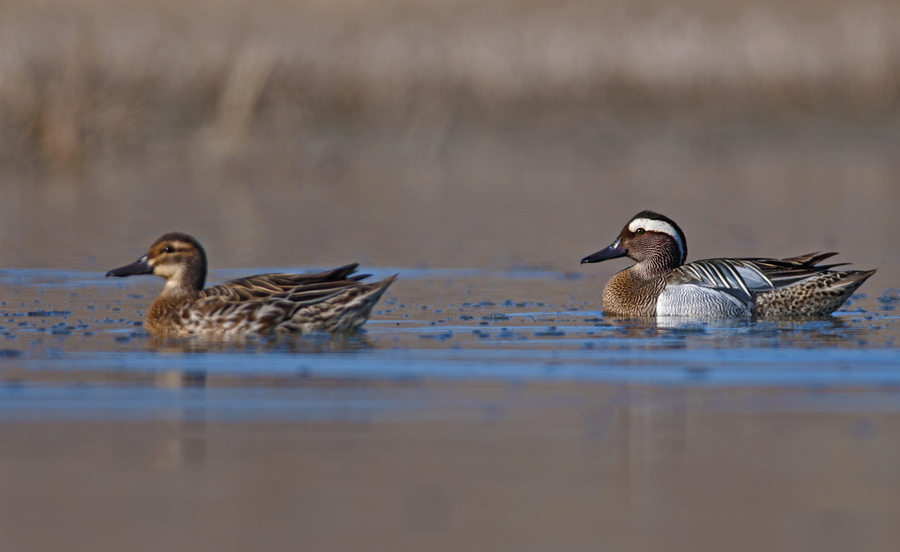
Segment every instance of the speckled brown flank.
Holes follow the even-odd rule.
[[[869,271],[832,271],[794,285],[777,289],[770,292],[759,294],[756,299],[757,315],[763,317],[802,316],[823,316],[835,312],[876,270]]]

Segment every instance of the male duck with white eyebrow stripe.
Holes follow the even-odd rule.
[[[605,287],[602,298],[603,309],[611,314],[634,315],[665,315],[712,318],[729,318],[753,315],[764,317],[802,316],[825,316],[837,310],[856,289],[876,271],[835,271],[830,269],[840,265],[816,265],[837,253],[817,253],[779,260],[762,258],[734,259],[710,259],[685,264],[687,249],[684,233],[671,219],[651,211],[642,211],[630,220],[614,243],[604,249],[582,259],[581,263],[591,263],[626,256],[638,263],[616,274]]]

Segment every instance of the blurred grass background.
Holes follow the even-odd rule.
[[[716,254],[795,254],[822,247],[818,220],[846,213],[825,230],[837,247],[844,232],[870,232],[894,220],[882,202],[896,200],[895,152],[900,101],[900,4],[884,1],[684,1],[408,0],[212,1],[12,0],[0,4],[0,154],[3,200],[0,242],[6,266],[102,267],[141,250],[157,235],[176,228],[197,233],[225,265],[323,263],[353,260],[395,265],[564,267],[611,239],[633,211],[649,208],[698,220],[688,241],[704,244],[700,232],[720,229],[731,237]],[[805,243],[785,251],[737,251],[755,225],[801,233]],[[728,201],[745,195],[756,209],[736,211]],[[759,238],[781,250],[777,231]],[[845,206],[855,191],[867,202]]]
[[[15,0],[0,5],[0,106],[2,151],[9,157],[40,151],[62,159],[100,148],[128,147],[154,136],[215,125],[220,140],[234,141],[252,111],[260,120],[300,126],[304,123],[365,120],[443,123],[450,118],[522,123],[568,116],[603,121],[653,117],[699,117],[705,120],[811,116],[896,117],[900,103],[900,4],[867,0],[856,2],[789,0],[784,2],[692,1],[676,3],[651,0],[624,2],[577,0],[563,3],[535,0],[314,0],[305,2],[224,0],[195,2]]]

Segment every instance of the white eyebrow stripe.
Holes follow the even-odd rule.
[[[631,221],[628,226],[629,231],[634,232],[640,227],[648,231],[653,231],[667,234],[673,238],[679,247],[682,259],[684,260],[686,248],[679,234],[672,225],[665,221],[642,218],[638,218]]]

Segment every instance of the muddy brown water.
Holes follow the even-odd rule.
[[[280,550],[894,550],[900,509],[900,351],[900,257],[897,252],[898,134],[892,128],[821,126],[789,129],[654,127],[627,129],[412,129],[320,129],[232,159],[212,160],[189,145],[164,143],[128,158],[116,154],[78,169],[5,168],[1,249],[6,267],[0,277],[0,550]],[[691,257],[788,255],[833,248],[856,267],[880,269],[836,316],[813,320],[633,321],[605,317],[598,302],[603,284],[625,261],[580,267],[578,259],[610,243],[631,215],[647,207],[669,214],[686,230]],[[210,252],[213,282],[270,270],[306,270],[359,259],[376,278],[401,273],[360,336],[342,339],[322,335],[235,343],[157,342],[140,325],[162,282],[150,277],[104,280],[102,272],[135,259],[158,234],[175,228],[196,234]]]

